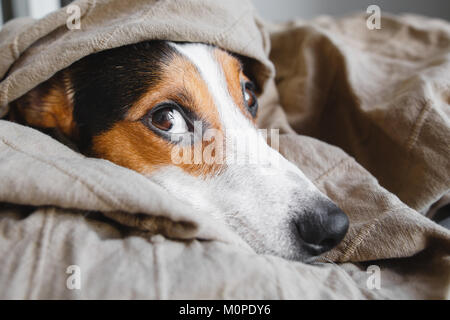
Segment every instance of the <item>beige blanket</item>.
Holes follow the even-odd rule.
[[[368,30],[363,15],[341,19],[322,18],[306,23],[299,22],[270,28],[271,51],[268,36],[250,4],[240,1],[159,1],[81,0],[74,3],[82,10],[81,30],[69,30],[66,25],[68,14],[64,8],[40,20],[15,20],[0,30],[0,107],[5,115],[9,103],[76,60],[93,52],[148,39],[162,39],[211,43],[251,58],[250,67],[262,88],[260,126],[281,128],[285,134],[280,141],[281,152],[300,167],[316,185],[348,213],[351,223],[348,235],[326,258],[340,264],[308,265],[254,253],[228,226],[219,224],[206,212],[198,212],[176,201],[156,184],[136,173],[103,160],[86,158],[36,130],[0,119],[0,298],[336,298],[450,298],[450,232],[421,214],[450,190],[450,76],[450,25],[444,22],[416,17],[384,17],[381,30]],[[71,264],[80,267],[81,289],[71,289],[67,284]],[[372,287],[373,274],[365,270],[370,264],[380,267],[380,288]],[[267,57],[269,53],[278,74],[272,79],[273,66]]]

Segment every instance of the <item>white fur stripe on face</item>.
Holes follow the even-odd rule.
[[[259,159],[268,152],[274,151],[266,144],[265,139],[255,129],[254,125],[242,112],[241,108],[237,106],[230,93],[229,88],[222,65],[218,62],[214,54],[215,48],[204,44],[171,44],[195,66],[209,90],[215,104],[223,130],[226,135],[227,146],[226,151],[226,161],[228,164],[233,161],[244,163],[253,159]]]
[[[208,87],[213,99],[220,117],[221,122],[225,130],[247,129],[251,129],[254,127],[251,123],[242,113],[239,107],[235,103],[230,95],[227,82],[221,65],[216,59],[214,55],[214,48],[204,44],[175,44],[170,44],[174,47],[194,64]]]
[[[255,157],[252,159],[261,159],[261,157],[267,157],[272,166],[278,167],[281,172],[291,171],[296,173],[300,178],[306,182],[307,188],[311,191],[318,191],[312,182],[294,165],[288,161],[279,153],[270,147],[262,136],[257,133],[254,126],[235,103],[229,91],[228,85],[221,65],[215,57],[214,52],[215,48],[204,44],[192,43],[180,44],[170,43],[174,48],[193,63],[199,72],[202,78],[205,82],[214,100],[222,124],[225,131],[231,132],[231,134],[227,134],[227,139],[232,139],[231,143],[237,141],[241,148],[227,148],[227,162],[232,155],[238,162],[244,158]]]

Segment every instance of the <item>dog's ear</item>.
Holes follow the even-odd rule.
[[[38,129],[54,129],[61,133],[68,138],[73,139],[77,138],[77,130],[73,115],[73,107],[72,94],[70,80],[67,73],[61,71],[45,82],[39,85],[20,98],[11,103],[10,119]]]
[[[259,96],[262,92],[262,88],[259,86],[256,75],[259,71],[260,70],[255,67],[256,62],[252,59],[242,55],[234,53],[230,53],[238,59],[241,63],[243,67],[243,71],[244,75],[250,79],[255,85],[256,86],[255,91],[255,93]]]

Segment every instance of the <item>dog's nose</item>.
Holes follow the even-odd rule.
[[[299,215],[295,222],[299,236],[303,245],[308,252],[313,255],[318,255],[333,248],[341,242],[347,232],[349,225],[349,221],[347,216],[340,208],[330,201],[321,201],[316,204],[314,210]]]

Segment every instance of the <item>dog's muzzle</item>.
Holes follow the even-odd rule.
[[[302,248],[313,257],[330,250],[339,244],[346,235],[349,225],[349,220],[347,216],[339,207],[329,200],[321,200],[316,202],[313,209],[298,214],[294,220],[295,231]]]

